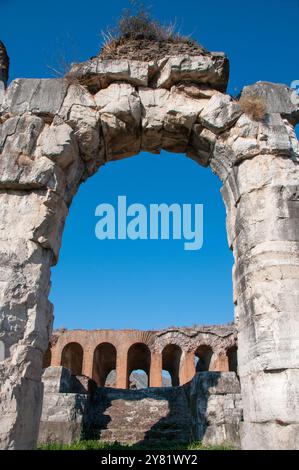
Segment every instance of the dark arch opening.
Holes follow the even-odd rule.
[[[117,354],[116,349],[111,343],[102,343],[96,347],[93,357],[93,370],[92,377],[98,385],[104,387],[106,383],[106,380],[111,371],[116,370],[116,358]]]
[[[130,384],[130,376],[133,371],[143,371],[147,374],[148,380],[148,386],[149,384],[150,371],[151,359],[151,354],[150,350],[146,344],[142,343],[136,343],[131,346],[128,351],[127,364],[127,388]]]
[[[235,346],[233,346],[227,350],[227,355],[228,361],[229,371],[233,371],[237,373],[238,373],[238,366],[237,351],[237,347]]]
[[[195,362],[196,372],[207,371],[209,371],[212,357],[213,353],[213,351],[211,347],[206,345],[200,345],[195,352]]]
[[[63,349],[61,357],[61,365],[66,368],[70,369],[73,375],[82,375],[83,353],[83,349],[80,344],[75,342],[71,342],[66,345]]]
[[[49,344],[47,349],[44,355],[43,360],[43,370],[51,365],[52,355],[51,349],[51,345]]]
[[[171,378],[171,382],[172,386],[180,386],[180,367],[182,351],[179,346],[173,344],[169,344],[163,349],[162,354],[162,369],[169,372]]]

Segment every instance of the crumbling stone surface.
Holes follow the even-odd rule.
[[[138,390],[123,390],[112,388],[96,388],[90,400],[84,395],[76,393],[66,393],[65,387],[61,391],[53,389],[53,377],[61,377],[60,384],[64,379],[68,369],[57,367],[49,367],[42,376],[45,389],[39,439],[40,443],[59,442],[70,443],[81,438],[98,440],[112,443],[116,441],[123,444],[136,444],[145,445],[162,444],[170,441],[185,444],[192,439],[201,440],[207,445],[227,445],[239,447],[239,426],[242,419],[242,408],[239,382],[234,372],[221,373],[211,372],[199,372],[191,382],[184,386],[178,387],[154,388]],[[71,387],[68,392],[75,392]]]
[[[164,41],[155,41],[147,39],[141,39],[125,38],[127,39],[117,41],[110,47],[104,47],[100,52],[99,56],[102,60],[107,59],[125,59],[141,61],[145,61],[150,63],[155,60],[164,59],[165,57],[169,57],[185,55],[196,56],[204,54],[209,54],[209,52],[196,42],[191,41],[179,42],[163,40]]]
[[[193,379],[190,386],[190,403],[192,412],[193,434],[193,439],[201,441],[205,444],[210,445],[224,445],[240,447],[239,425],[243,420],[243,414],[240,384],[235,372],[199,372]]]
[[[294,126],[298,121],[298,104],[288,87],[257,82],[251,89],[266,100],[266,116],[259,122],[240,112],[239,105],[224,93],[227,82],[228,62],[224,55],[203,52],[195,55],[191,52],[182,54],[166,55],[165,60],[139,61],[128,58],[106,59],[101,57],[74,66],[66,79],[18,79],[12,82],[6,91],[1,86],[0,99],[0,249],[0,340],[4,346],[4,360],[0,364],[0,448],[31,448],[36,441],[42,397],[40,381],[43,355],[48,346],[52,324],[52,306],[47,299],[50,285],[50,267],[57,262],[63,229],[69,206],[80,184],[107,162],[135,154],[144,149],[159,153],[161,149],[185,153],[217,174],[223,183],[222,194],[226,206],[228,241],[234,255],[235,262],[233,274],[235,315],[238,332],[238,357],[244,412],[242,448],[299,448],[293,433],[298,424],[299,394],[298,302],[299,280],[298,257],[298,164],[299,148]],[[268,439],[256,439],[263,432]]]

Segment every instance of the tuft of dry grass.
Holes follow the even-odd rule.
[[[254,120],[256,121],[260,121],[264,119],[266,114],[266,103],[264,99],[260,96],[256,95],[251,95],[247,94],[249,95],[243,95],[239,100],[239,104],[243,112]]]
[[[30,157],[24,154],[20,154],[18,158],[17,162],[19,166],[27,167],[31,165],[32,165],[33,162]]]
[[[117,25],[113,28],[109,28],[105,31],[101,31],[102,41],[102,50],[106,52],[113,53],[116,47],[120,45],[125,41],[130,39],[137,40],[148,40],[162,42],[176,42],[195,43],[189,36],[182,36],[177,30],[175,21],[166,25],[162,24],[151,16],[148,7],[136,0],[130,0],[131,8],[124,9],[118,20]]]

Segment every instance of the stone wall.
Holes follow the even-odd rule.
[[[125,390],[109,388],[95,388],[91,394],[76,393],[76,386],[69,370],[62,367],[48,367],[43,374],[43,381],[45,388],[39,436],[39,443],[60,442],[68,444],[81,439],[95,439],[112,443],[147,445],[177,443],[185,444],[191,441],[201,441],[206,445],[226,445],[240,447],[239,432],[239,425],[242,420],[242,408],[239,382],[234,372],[199,372],[189,384],[180,387],[154,388],[139,390]]]

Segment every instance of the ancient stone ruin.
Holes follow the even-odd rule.
[[[150,445],[171,442],[186,444],[190,439],[199,440],[206,444],[240,446],[239,431],[243,416],[239,381],[237,377],[237,361],[236,328],[231,325],[185,328],[171,328],[159,331],[117,330],[88,330],[55,331],[51,339],[51,344],[44,357],[44,371],[42,380],[44,385],[43,407],[39,433],[39,443],[60,442],[67,444],[83,438],[128,444]],[[138,374],[136,370],[145,371],[148,380]],[[171,382],[165,384],[165,372],[169,373]]]
[[[130,57],[105,58],[97,57],[81,64],[74,65],[65,79],[16,79],[5,90],[0,88],[0,236],[0,296],[1,300],[0,321],[0,447],[10,449],[34,449],[38,437],[43,391],[41,380],[43,357],[48,347],[52,328],[53,308],[48,299],[51,266],[57,264],[63,229],[69,206],[81,183],[110,161],[131,156],[143,151],[158,153],[163,149],[173,152],[182,152],[204,166],[209,166],[223,182],[221,191],[226,208],[228,243],[234,254],[233,278],[236,328],[238,332],[238,372],[240,377],[244,419],[241,428],[242,449],[299,449],[299,343],[298,339],[299,243],[298,219],[299,183],[299,148],[294,128],[299,118],[299,104],[294,99],[294,93],[286,86],[260,82],[244,89],[241,96],[254,96],[266,103],[264,116],[256,116],[225,92],[228,78],[228,61],[224,54],[195,50],[184,45],[183,50],[169,50],[167,54],[137,60]]]
[[[143,370],[148,376],[148,386],[155,387],[162,387],[162,370],[166,371],[170,374],[172,386],[184,385],[193,378],[196,372],[203,371],[214,371],[223,372],[232,371],[237,372],[237,333],[234,325],[219,325],[188,328],[171,328],[159,331],[119,330],[77,330],[55,331],[52,336],[50,346],[45,355],[43,367],[56,366],[62,366],[69,369],[73,375],[82,375],[94,380],[98,386],[105,386],[108,377],[112,370],[116,372],[115,388],[125,389],[129,387],[129,376],[135,370]]]

